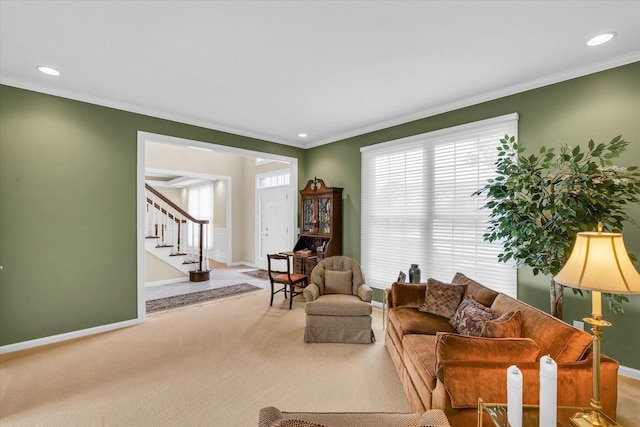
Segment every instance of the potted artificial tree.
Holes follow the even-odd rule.
[[[512,137],[506,136],[501,140],[496,167],[497,176],[474,194],[486,196],[485,207],[491,210],[488,232],[483,235],[486,241],[504,241],[504,251],[498,257],[503,263],[513,258],[519,267],[526,266],[532,267],[534,275],[543,274],[550,278],[550,292],[551,314],[562,319],[563,287],[552,280],[563,266],[570,253],[571,246],[578,232],[588,230],[595,230],[599,221],[612,231],[622,231],[624,221],[634,222],[625,209],[628,203],[637,203],[640,199],[640,174],[636,166],[626,168],[613,165],[613,160],[626,150],[628,143],[619,136],[609,142],[596,144],[590,139],[587,150],[562,144],[557,154],[554,148],[541,147],[539,154],[525,155],[525,148]],[[604,295],[610,297],[609,306],[615,312],[622,312],[622,302],[629,300],[623,295]]]

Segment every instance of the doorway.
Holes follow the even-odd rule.
[[[286,169],[273,174],[261,175],[256,177],[256,225],[257,240],[256,263],[259,269],[267,270],[267,254],[283,252],[292,250],[294,233],[291,227],[291,189],[289,183],[290,170]]]
[[[190,174],[204,173],[202,168],[217,166],[223,169],[219,172],[209,171],[205,173],[221,176],[233,176],[227,183],[236,182],[241,183],[227,189],[233,196],[226,219],[226,226],[229,230],[227,244],[227,266],[244,265],[258,267],[258,260],[255,248],[259,246],[259,241],[255,238],[254,227],[257,227],[255,212],[256,195],[255,176],[265,167],[258,164],[257,159],[287,164],[290,176],[288,187],[289,196],[285,196],[285,200],[289,202],[289,214],[279,216],[287,225],[290,240],[293,240],[297,210],[297,199],[289,195],[296,194],[298,177],[298,160],[295,158],[264,153],[170,136],[138,131],[137,181],[137,197],[138,201],[137,224],[138,269],[137,274],[138,288],[138,320],[143,322],[146,317],[145,302],[145,183],[145,168],[147,164],[145,145],[149,142],[166,145],[168,151],[174,150],[178,147],[220,153],[231,161],[213,162],[204,161],[208,156],[201,152],[197,160],[193,162],[195,169]],[[157,167],[170,170],[171,156],[165,156],[166,165]],[[245,174],[236,179],[235,175],[239,169]],[[287,246],[290,250],[295,242],[291,241]]]

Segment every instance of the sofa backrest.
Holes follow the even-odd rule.
[[[486,287],[471,279],[459,272],[455,274],[455,275],[452,281],[453,284],[462,285],[466,285],[467,287],[462,299],[466,298],[467,296],[471,296],[479,303],[487,307],[491,306],[498,294],[498,292]]]
[[[534,339],[541,349],[540,356],[548,355],[558,363],[575,362],[585,357],[592,343],[591,335],[568,324],[532,306],[503,294],[499,294],[495,299],[491,307],[501,314],[511,311],[521,311],[521,337]]]

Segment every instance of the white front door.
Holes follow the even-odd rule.
[[[259,250],[257,263],[260,268],[267,269],[266,255],[274,253],[283,252],[292,250],[291,229],[290,223],[291,213],[290,186],[284,186],[280,187],[274,187],[258,190],[259,238],[258,246]]]

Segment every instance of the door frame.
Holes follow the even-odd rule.
[[[137,205],[137,294],[138,304],[137,323],[143,323],[146,318],[145,289],[145,264],[144,259],[145,249],[145,238],[144,234],[145,226],[145,167],[146,163],[145,154],[146,141],[187,147],[191,147],[257,158],[288,162],[291,175],[290,182],[293,190],[297,189],[298,175],[298,159],[291,157],[266,153],[178,137],[142,131],[137,131],[137,164],[136,183]],[[229,203],[228,209],[227,224],[228,230],[231,237],[232,219],[232,211]],[[297,218],[297,198],[291,197],[293,219]],[[228,260],[232,261],[233,254],[229,249]],[[228,247],[232,245],[232,239],[228,238]],[[295,220],[292,224],[292,230],[295,230]]]
[[[297,178],[294,183],[291,163],[289,168],[258,174],[256,174],[254,187],[255,191],[255,211],[254,215],[256,227],[255,228],[255,239],[256,243],[254,259],[256,267],[266,269],[266,264],[262,266],[259,260],[260,250],[259,243],[260,239],[259,214],[259,204],[258,183],[260,178],[280,175],[283,171],[288,170],[290,174],[290,181],[289,185],[278,186],[278,188],[282,188],[287,187],[289,190],[289,200],[291,205],[289,222],[290,236],[289,247],[293,250],[295,243],[296,236],[299,234],[296,228],[297,210]]]

